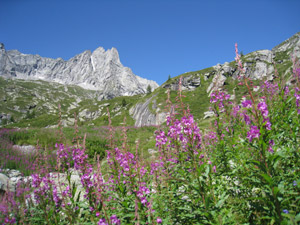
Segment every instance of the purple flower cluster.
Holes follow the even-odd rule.
[[[232,108],[231,114],[233,117],[237,117],[238,113],[240,109],[240,106],[238,105],[234,106]]]
[[[121,224],[119,219],[118,219],[116,215],[112,215],[110,218],[111,224],[119,225]],[[100,218],[97,224],[100,225],[106,225],[110,224],[106,222],[105,218],[101,218],[101,220]]]
[[[101,218],[98,222],[97,224],[100,225],[108,225],[108,224],[105,219],[106,218]]]
[[[263,123],[265,124],[265,128],[268,130],[271,130],[271,123],[269,118],[268,117],[269,113],[267,105],[265,102],[266,101],[261,101],[263,102],[258,103],[257,107],[258,109],[261,113],[263,117]]]
[[[151,163],[150,168],[151,166],[150,175],[156,174],[154,173],[158,174],[159,171],[163,169],[164,167],[164,162],[162,161],[158,162]],[[157,175],[157,176],[158,177],[160,175]]]
[[[188,144],[194,148],[195,149],[199,149],[201,145],[202,140],[200,132],[200,130],[197,125],[192,115],[188,115],[190,116],[184,117],[183,116],[181,120],[176,120],[173,125],[169,126],[169,128],[167,136],[169,137],[170,143],[172,143],[180,141],[182,149],[186,150]]]
[[[127,172],[129,172],[131,168],[135,168],[136,162],[135,157],[132,153],[128,152],[124,152],[119,149],[120,148],[116,148],[115,147],[113,155],[111,151],[107,151],[107,159],[110,166],[114,166],[114,163],[117,162],[119,166],[119,167],[113,169],[117,169],[120,174],[125,177],[131,175]]]
[[[245,110],[241,112],[240,115],[242,117],[243,117],[246,124],[249,125],[252,123],[252,119],[251,118],[247,112],[247,110]],[[243,108],[250,109],[252,109],[253,105],[252,101],[251,100],[247,100],[247,99],[241,102]]]
[[[160,224],[162,223],[162,220],[159,216],[156,221],[159,225]]]
[[[294,95],[296,99],[296,105],[298,114],[300,114],[300,89],[297,87],[296,86]]]
[[[52,191],[53,197],[54,202],[55,202],[56,207],[59,207],[61,202],[61,199],[58,194],[56,186],[54,186]]]
[[[269,81],[265,81],[261,86],[262,90],[267,93],[268,93],[271,99],[273,98],[271,97],[277,94],[279,90],[278,85],[277,83],[272,83]]]
[[[61,206],[62,198],[58,193],[57,187],[54,181],[55,176],[51,173],[47,173],[44,177],[38,174],[34,174],[30,177],[32,177],[32,187],[36,188],[33,190],[34,196],[34,200],[38,205],[42,199],[49,201],[54,201],[55,205],[57,208]]]
[[[112,215],[110,218],[110,219],[112,223],[113,224],[120,225],[120,221],[117,217],[116,215]]]
[[[241,115],[242,117],[243,115],[244,120],[247,125],[250,125],[251,123],[251,119],[249,115],[248,115],[246,110],[242,112]]]
[[[71,164],[69,163],[72,162],[72,149],[62,144],[56,144],[57,152],[56,151],[57,159],[57,164],[60,170],[64,171],[69,168],[70,168]]]
[[[205,135],[204,136],[204,140],[206,144],[206,145],[211,146],[215,146],[215,145],[218,141],[217,133],[216,133],[212,131],[210,132],[209,132]]]
[[[12,218],[6,217],[4,221],[5,223],[3,224],[15,224],[16,223],[16,219],[14,217]]]
[[[74,148],[72,151],[72,159],[74,163],[74,167],[75,169],[81,171],[85,169],[83,168],[85,168],[88,157],[87,153],[86,155],[84,149],[77,148],[79,149]]]
[[[294,63],[293,73],[295,78],[299,80],[298,81],[300,80],[300,72],[299,63],[295,64],[297,63]]]
[[[272,147],[275,145],[274,140],[270,140],[269,143],[268,151],[271,153],[275,152],[274,151]]]
[[[247,132],[247,137],[250,143],[251,142],[253,142],[251,141],[255,138],[259,138],[260,134],[260,132],[257,127],[258,126],[251,126],[250,130],[251,131]]]
[[[157,136],[156,137],[156,147],[160,147],[166,144],[168,140],[166,136],[164,131],[156,131]]]
[[[220,109],[224,108],[224,102],[225,100],[229,100],[230,99],[230,95],[220,91],[214,91],[216,92],[212,92],[210,100],[211,103],[218,103],[218,105]]]
[[[244,108],[252,108],[252,101],[250,100],[245,100],[241,103]]]
[[[148,202],[147,197],[150,193],[145,181],[143,181],[148,171],[144,165],[139,165],[135,157],[132,153],[121,150],[115,147],[114,152],[107,151],[107,157],[108,163],[113,171],[115,171],[110,180],[111,185],[117,185],[124,184],[127,189],[127,195],[135,194],[143,205],[150,209],[152,205]]]
[[[289,87],[287,85],[284,89],[284,92],[285,96],[288,96],[290,92]]]

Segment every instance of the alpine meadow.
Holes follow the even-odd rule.
[[[101,46],[92,52],[85,51],[68,60],[47,58],[36,55],[24,54],[16,50],[6,50],[3,43],[0,46],[0,224],[95,224],[102,225],[125,224],[274,224],[300,225],[300,32],[270,50],[259,50],[243,55],[235,44],[235,57],[232,61],[196,71],[188,72],[175,77],[166,77],[166,82],[159,86],[156,82],[134,75],[131,69],[122,65],[117,49],[113,48],[105,51]]]

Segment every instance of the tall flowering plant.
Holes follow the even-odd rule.
[[[214,194],[212,180],[217,169],[210,157],[203,141],[203,136],[192,114],[187,110],[182,110],[183,115],[181,119],[176,119],[171,112],[167,118],[167,125],[166,129],[160,129],[156,131],[156,145],[158,152],[155,162],[151,163],[151,172],[155,186],[156,196],[155,194],[154,208],[158,211],[163,221],[171,223],[182,223],[180,224],[213,221],[214,219],[214,214],[217,210],[216,205],[219,199]],[[182,101],[182,95],[179,94],[179,101]],[[166,196],[163,200],[160,196]],[[181,107],[184,104],[179,102]]]

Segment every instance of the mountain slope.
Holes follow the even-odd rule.
[[[191,112],[197,119],[201,120],[209,115],[213,115],[209,111],[209,96],[212,91],[222,89],[233,95],[233,98],[240,99],[246,91],[243,86],[238,86],[239,81],[236,79],[240,74],[237,68],[236,61],[222,63],[208,68],[182,74],[167,81],[154,91],[155,97],[151,99],[147,110],[142,110],[138,111],[137,109],[145,109],[145,105],[136,105],[135,109],[131,110],[133,113],[132,115],[136,121],[134,125],[156,125],[161,124],[166,115],[164,111],[166,96],[166,89],[171,89],[171,99],[174,104],[180,76],[182,79],[182,89],[186,97],[183,101],[190,106]],[[263,80],[272,80],[276,76],[280,76],[285,79],[289,80],[293,79],[292,72],[293,65],[292,60],[300,58],[300,31],[282,43],[276,46],[271,50],[258,50],[242,56],[242,60],[246,75],[257,85]],[[146,119],[150,117],[155,117],[150,121]],[[148,111],[153,111],[150,115]],[[146,98],[143,102],[147,102]]]
[[[124,116],[126,116],[128,125],[142,126],[149,125],[159,125],[164,122],[167,114],[165,110],[167,96],[166,91],[170,89],[171,100],[175,105],[179,79],[182,76],[182,89],[185,96],[184,102],[190,106],[191,112],[198,121],[202,123],[208,123],[203,118],[212,115],[209,111],[209,96],[212,91],[218,89],[222,89],[233,95],[237,101],[247,92],[243,86],[236,85],[240,82],[236,78],[239,74],[237,68],[236,61],[221,64],[200,70],[182,74],[167,81],[160,87],[154,90],[151,94],[131,96],[117,97],[113,99],[100,101],[102,98],[102,92],[95,90],[89,90],[74,86],[65,85],[43,81],[36,81],[0,78],[0,123],[16,127],[28,127],[32,126],[45,127],[49,125],[56,125],[58,120],[58,104],[62,104],[62,110],[63,124],[66,126],[74,124],[74,111],[78,115],[80,123],[93,126],[108,125],[107,108],[111,111],[112,120],[114,125],[122,125]],[[250,77],[255,85],[266,79],[272,80],[275,76],[275,67],[279,76],[292,81],[292,59],[291,54],[300,58],[300,33],[298,33],[271,50],[261,50],[250,53],[241,57],[246,71],[246,75]]]

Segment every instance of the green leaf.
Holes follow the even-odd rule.
[[[123,201],[121,204],[126,208],[128,208],[128,204],[127,201]]]
[[[79,191],[78,194],[76,201],[77,202],[79,202],[81,193],[81,191]]]
[[[295,218],[295,222],[300,222],[300,213],[296,215]]]
[[[223,193],[220,200],[217,202],[216,206],[217,208],[221,208],[222,207],[224,203],[227,199],[229,196],[230,195],[226,195],[224,198],[225,193]]]
[[[273,183],[272,179],[269,175],[265,174],[260,174],[269,185],[271,186]]]
[[[274,195],[277,196],[278,191],[279,193],[279,188],[278,187],[274,187]]]

